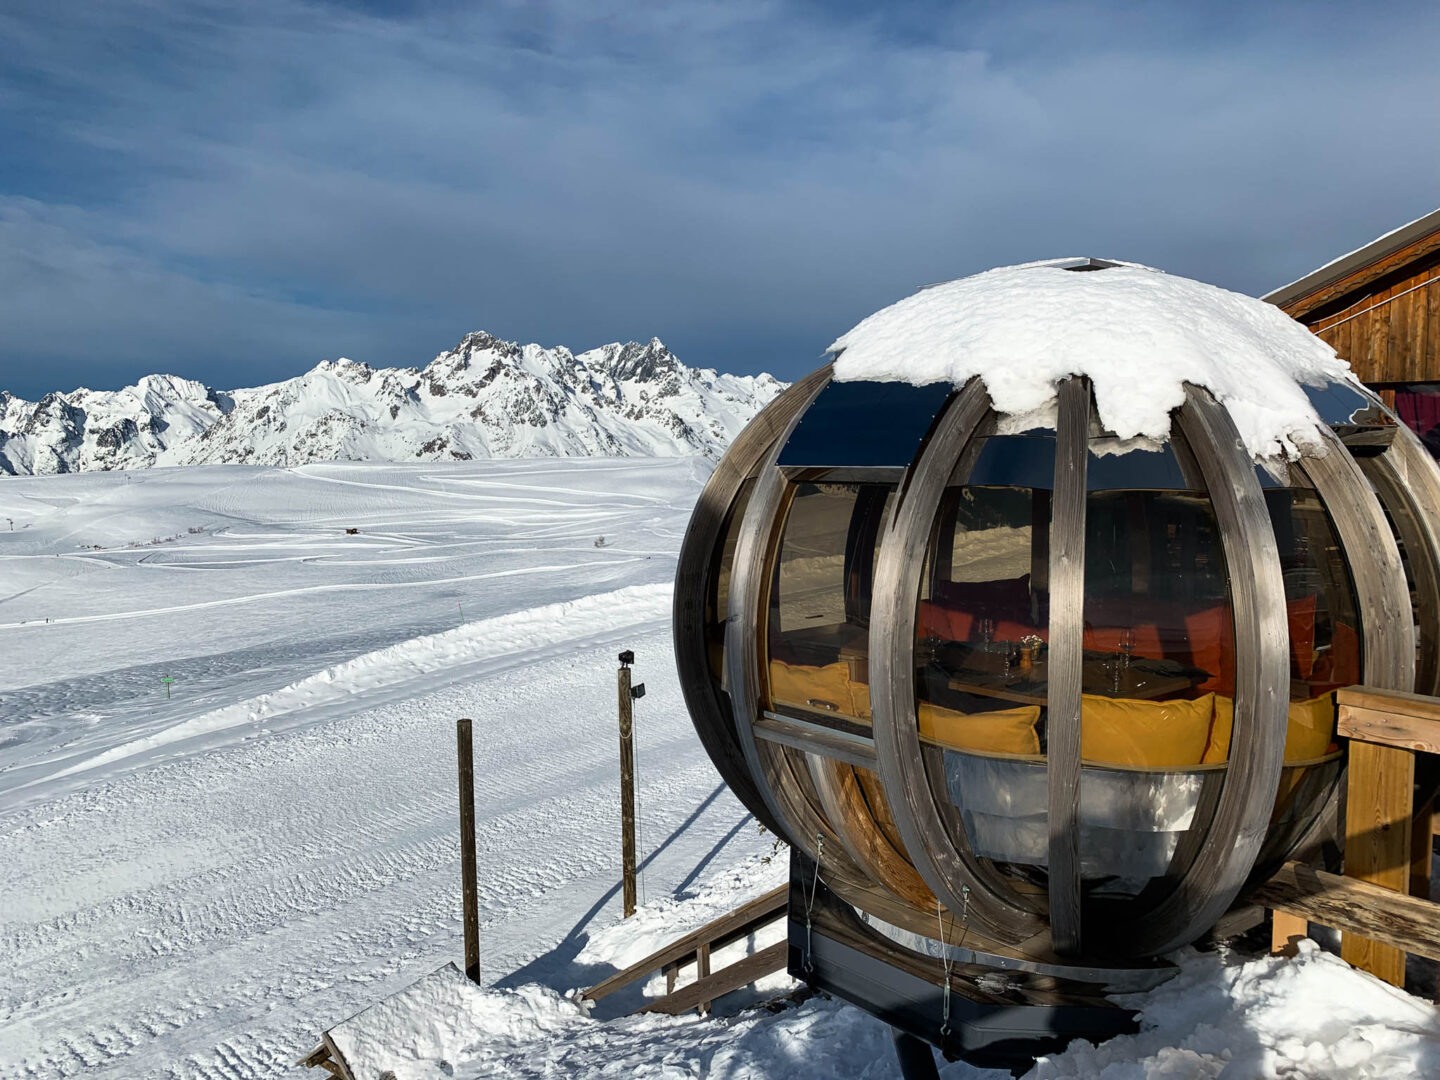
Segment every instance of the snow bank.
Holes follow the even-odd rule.
[[[1229,409],[1250,456],[1259,461],[1319,451],[1318,417],[1301,386],[1353,380],[1348,364],[1329,346],[1271,304],[1237,293],[1130,263],[1084,272],[1062,269],[1062,261],[1001,268],[925,289],[872,315],[832,343],[837,381],[901,381],[919,385],[947,381],[958,387],[979,375],[999,412],[1018,420],[1018,427],[1054,426],[1055,385],[1071,374],[1092,379],[1100,422],[1118,437],[1159,444],[1169,436],[1171,410],[1183,403],[1186,381],[1207,388]]]
[[[894,1080],[898,1073],[887,1027],[852,1006],[822,997],[778,1010],[753,1009],[735,1014],[734,1000],[710,1018],[640,1015],[601,1023],[556,990],[533,985],[486,991],[467,983],[452,965],[346,1022],[331,1033],[361,1080],[374,1080],[390,1069],[398,1080],[430,1080],[434,1078],[655,1076],[745,1080],[818,1077]],[[1296,958],[1263,957],[1248,961],[1188,949],[1177,957],[1178,976],[1152,991],[1119,999],[1140,1012],[1142,1031],[1095,1046],[1083,1041],[1036,1063],[1024,1080],[1250,1080],[1266,1076],[1297,1080],[1373,1080],[1440,1075],[1440,1017],[1433,1005],[1367,976],[1306,940]],[[595,933],[580,959],[622,967],[785,879],[783,861],[751,859],[718,876],[691,896],[645,905],[636,915]],[[956,1062],[941,1068],[945,1080],[1001,1080],[1009,1075]]]
[[[1176,978],[1150,992],[1121,1001],[1142,1011],[1143,1030],[1137,1035],[1116,1037],[1099,1047],[1077,1042],[1064,1053],[1041,1062],[1028,1074],[1028,1080],[1168,1080],[1210,1078],[1284,1077],[1288,1080],[1363,1080],[1440,1075],[1440,1014],[1433,1005],[1360,972],[1306,939],[1297,958],[1266,957],[1242,964],[1227,964],[1216,954],[1188,953]]]

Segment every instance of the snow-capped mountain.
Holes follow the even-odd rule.
[[[422,368],[375,368],[345,359],[324,362],[298,378],[226,393],[174,376],[152,375],[123,390],[51,393],[35,404],[0,391],[0,473],[26,474],[208,463],[294,465],[323,460],[467,460],[479,457],[697,455],[717,458],[746,422],[784,386],[770,375],[736,376],[685,366],[660,342],[611,344],[577,354],[562,346],[520,345],[476,331]]]

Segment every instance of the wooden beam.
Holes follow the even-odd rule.
[[[782,940],[647,1005],[641,1012],[655,1012],[676,1015],[698,1007],[786,967],[788,954],[788,940]]]
[[[1363,685],[1357,685],[1342,688],[1337,691],[1337,703],[1343,706],[1347,705],[1401,715],[1440,721],[1440,698],[1423,694]]]
[[[1414,755],[1408,751],[1357,740],[1351,743],[1348,766],[1348,785],[1345,824],[1345,876],[1409,896],[1410,836],[1414,775]],[[1402,949],[1350,931],[1342,935],[1341,958],[1395,985],[1404,986],[1405,953]]]
[[[1440,721],[1416,716],[1411,716],[1349,705],[1340,705],[1337,731],[1339,735],[1371,744],[1414,752],[1440,753]]]
[[[1387,946],[1440,961],[1440,904],[1375,885],[1291,862],[1256,890],[1252,898],[1258,903],[1352,934],[1361,934]]]
[[[1049,576],[1050,583],[1047,734],[1049,906],[1053,948],[1063,955],[1082,951],[1080,823],[1082,656],[1090,383],[1086,378],[1072,377],[1059,386],[1052,531]]]

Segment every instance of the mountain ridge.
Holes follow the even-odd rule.
[[[147,375],[121,390],[53,392],[32,403],[0,389],[0,474],[24,475],[195,464],[262,464],[288,466],[328,460],[432,461],[541,456],[700,456],[717,459],[735,435],[785,385],[770,375],[737,376],[685,365],[660,341],[611,343],[576,354],[564,346],[523,345],[475,330],[421,368],[375,368],[343,357],[322,362],[298,376],[259,386],[226,391],[174,375]]]

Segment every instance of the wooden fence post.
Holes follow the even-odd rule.
[[[633,719],[633,697],[629,664],[633,663],[633,652],[627,650],[620,654],[620,668],[618,674],[618,704],[620,751],[623,916],[628,918],[635,913],[637,901],[636,872]]]
[[[1411,845],[1411,821],[1414,775],[1414,753],[1352,738],[1349,749],[1346,821],[1345,875],[1408,894],[1410,887]],[[1399,949],[1348,933],[1342,935],[1341,955],[1344,960],[1396,986],[1404,987],[1405,953]]]
[[[473,764],[472,722],[469,718],[457,719],[457,745],[461,836],[462,891],[465,959],[465,974],[473,983],[480,984],[480,963],[479,940]]]

